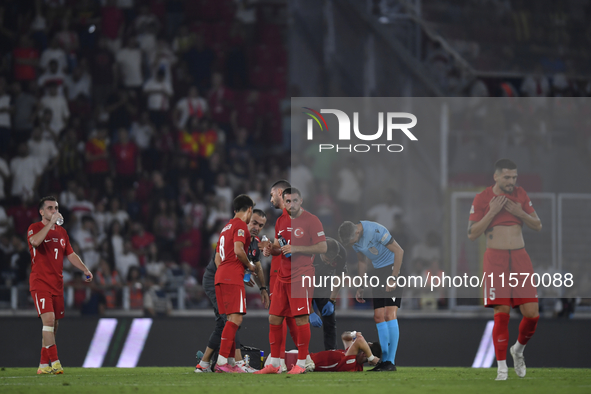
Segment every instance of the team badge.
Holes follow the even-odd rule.
[[[64,239],[60,239],[60,245],[63,247],[65,247],[65,240]]]
[[[369,252],[375,255],[378,255],[379,252],[378,252],[377,248],[373,247],[371,247],[367,250],[369,250]]]
[[[243,237],[245,236],[244,231],[243,229],[239,229],[238,231],[238,235],[239,237]]]
[[[301,238],[304,234],[304,233],[303,229],[299,228],[296,228],[293,233],[296,238]]]

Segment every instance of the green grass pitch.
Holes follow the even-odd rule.
[[[505,390],[519,394],[562,393],[591,393],[591,369],[528,369],[526,377],[520,380],[510,368],[509,381],[495,382],[496,368],[486,369],[425,367],[421,368],[402,367],[396,372],[316,373],[294,376],[284,374],[263,376],[246,374],[195,374],[192,368],[172,367],[162,368],[157,367],[126,369],[112,368],[90,369],[65,367],[65,375],[36,375],[36,368],[0,368],[0,393],[103,393],[107,394],[124,393],[189,393],[204,392],[216,394],[231,393],[272,394],[303,393],[313,394],[382,393],[452,393],[456,394],[469,393],[500,393]]]

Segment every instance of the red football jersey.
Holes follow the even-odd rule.
[[[299,246],[311,246],[326,240],[322,224],[316,216],[302,209],[301,215],[297,218],[293,219],[288,215],[282,216],[277,220],[275,228],[275,237],[278,238],[280,234],[289,244]],[[283,282],[288,283],[301,280],[301,276],[314,276],[314,266],[313,268],[314,255],[297,253],[288,258],[281,254],[281,264],[278,279]]]
[[[475,196],[471,209],[469,220],[471,221],[478,222],[489,212],[490,208],[489,203],[496,195],[493,191],[493,186],[491,186]],[[512,194],[500,194],[505,196],[513,202],[521,204],[522,208],[528,215],[535,211],[527,194],[523,188],[519,187],[515,187]],[[502,209],[493,219],[487,229],[497,226],[502,226],[523,225],[523,221],[506,210]]]
[[[215,284],[230,284],[243,285],[245,267],[237,257],[234,251],[234,242],[242,242],[245,254],[248,256],[248,250],[251,240],[250,234],[247,226],[245,222],[237,218],[233,218],[223,229],[220,234],[216,251],[220,253],[221,261],[220,265],[217,270],[215,277]]]
[[[279,270],[281,265],[282,255],[278,255],[276,256],[272,256],[270,271],[270,278],[275,277],[279,274]],[[289,215],[286,209],[283,209],[282,215],[277,219],[277,222],[281,219],[285,217],[289,220]],[[270,292],[274,289],[270,288]]]
[[[70,243],[68,235],[64,228],[54,224],[54,228],[49,231],[43,243],[34,249],[28,241],[31,259],[30,290],[38,292],[49,292],[53,295],[63,295],[63,263],[64,257],[74,253]],[[27,234],[28,239],[43,229],[45,225],[40,221],[29,226]]]
[[[310,355],[315,364],[315,372],[342,372],[363,371],[363,365],[359,364],[356,359],[356,355],[346,356],[345,351],[339,349],[335,350],[322,351],[317,353],[311,353]]]

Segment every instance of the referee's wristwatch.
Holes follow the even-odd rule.
[[[332,304],[336,306],[336,300],[329,299],[328,301],[332,303]]]
[[[259,288],[260,291],[264,291],[263,290],[267,291],[267,287],[265,286],[263,286]]]

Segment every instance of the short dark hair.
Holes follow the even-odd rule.
[[[46,201],[55,201],[57,202],[56,198],[53,196],[47,196],[42,198],[41,198],[39,202],[38,207],[39,210],[43,209]]]
[[[330,261],[334,260],[337,256],[340,248],[338,243],[335,239],[328,237],[326,237],[327,248],[327,252],[323,254],[326,258],[326,259]]]
[[[287,188],[291,187],[291,184],[286,180],[278,180],[280,181],[276,181],[271,187],[271,189],[278,188],[286,189]]]
[[[259,209],[254,209],[253,212],[253,214],[257,214],[263,218],[266,218],[266,214],[263,210]]]
[[[494,164],[495,172],[499,171],[500,172],[504,169],[512,170],[517,169],[517,165],[513,161],[503,158],[505,159],[500,159]]]
[[[356,229],[356,225],[352,222],[348,221],[344,221],[341,225],[338,230],[339,237],[342,243],[345,244],[349,244],[349,242],[353,239]]]
[[[369,345],[371,351],[373,356],[374,356],[381,359],[382,357],[382,350],[381,346],[379,342],[370,342]]]
[[[238,196],[233,200],[233,206],[234,212],[240,212],[247,211],[250,207],[254,207],[255,204],[251,197],[245,194],[242,194]]]
[[[286,194],[297,194],[301,197],[302,196],[300,190],[294,187],[289,187],[285,189],[282,194],[282,197],[283,199]]]

